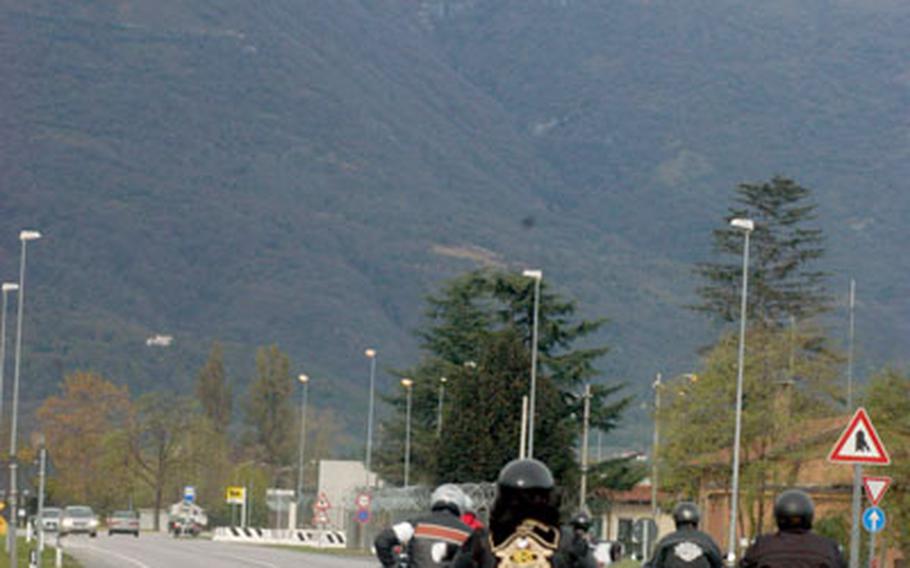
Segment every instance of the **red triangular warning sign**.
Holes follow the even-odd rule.
[[[884,476],[863,476],[863,483],[867,497],[873,506],[877,506],[881,500],[892,480],[890,477]]]
[[[325,493],[326,492],[321,492],[318,497],[316,504],[314,506],[314,510],[324,511],[332,508]]]
[[[890,458],[884,446],[880,440],[870,419],[865,409],[861,407],[856,411],[849,424],[837,442],[829,455],[828,460],[834,463],[843,463],[885,465],[890,464]]]

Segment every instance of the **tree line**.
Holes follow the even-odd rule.
[[[293,487],[296,483],[296,451],[300,422],[293,395],[296,382],[288,356],[275,345],[258,349],[254,376],[241,406],[243,427],[231,429],[234,420],[235,402],[225,371],[222,345],[215,343],[205,364],[197,374],[194,396],[158,390],[133,397],[125,386],[119,386],[94,371],[78,371],[65,376],[59,393],[46,399],[36,413],[51,462],[51,474],[48,478],[47,501],[51,504],[90,504],[102,512],[134,506],[154,508],[157,525],[158,512],[182,498],[183,486],[194,485],[199,500],[216,522],[230,522],[231,512],[224,503],[224,489],[230,485],[246,485],[252,492],[254,521],[265,523],[265,488],[270,487]],[[331,411],[317,408],[308,432],[308,455],[315,459],[328,457],[341,426]],[[315,483],[314,465],[308,460],[309,486]]]

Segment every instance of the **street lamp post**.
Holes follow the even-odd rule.
[[[365,356],[370,359],[370,372],[368,404],[367,435],[365,462],[365,466],[367,477],[367,485],[370,486],[371,457],[372,451],[373,428],[374,414],[375,373],[377,351],[371,348],[364,351]]]
[[[297,500],[298,504],[302,505],[304,474],[304,457],[306,437],[306,416],[308,393],[309,377],[305,374],[299,374],[298,380],[302,387],[301,410],[300,408],[301,418],[301,425],[299,437],[298,471],[297,488]]]
[[[46,448],[44,435],[42,433],[39,437],[40,450],[39,448],[39,477],[38,516],[38,529],[39,533],[38,540],[39,557],[43,552],[45,547],[45,535],[44,526],[41,520],[43,516],[45,496],[46,470]]]
[[[747,310],[749,247],[750,236],[755,227],[752,219],[734,218],[730,223],[732,227],[743,230],[744,236],[742,276],[743,281],[741,298],[740,331],[738,357],[735,421],[734,448],[732,472],[731,502],[729,527],[727,560],[731,565],[735,563],[737,550],[736,535],[736,526],[739,484],[740,445],[742,425],[742,408],[745,338]]]
[[[406,389],[406,425],[405,444],[404,467],[404,486],[406,489],[409,485],[410,461],[411,422],[412,391],[413,381],[407,378],[402,378],[401,385]]]
[[[6,282],[2,284],[2,316],[0,316],[0,427],[2,427],[3,409],[4,380],[6,341],[6,319],[8,296],[9,292],[17,291],[19,288],[19,284]]]
[[[658,478],[659,470],[658,465],[660,437],[659,428],[660,406],[660,391],[662,384],[661,380],[662,378],[661,373],[657,373],[655,379],[652,385],[654,392],[654,412],[653,441],[651,471],[651,505],[653,518],[657,521],[658,515]]]
[[[527,458],[534,458],[534,429],[536,397],[536,382],[538,347],[538,334],[539,304],[540,288],[542,277],[542,270],[524,270],[523,276],[534,279],[535,283],[533,314],[532,349],[531,376],[529,403],[528,430],[528,443]]]
[[[584,394],[583,421],[582,446],[581,457],[581,478],[579,496],[579,510],[586,510],[587,486],[588,463],[590,408],[591,396],[591,385],[586,383]]]
[[[14,379],[11,421],[10,442],[10,490],[9,494],[10,514],[9,533],[10,537],[9,556],[11,566],[18,566],[16,534],[16,524],[18,519],[17,490],[17,427],[21,358],[22,329],[25,294],[25,276],[27,245],[29,241],[36,240],[41,237],[40,232],[32,230],[22,230],[19,236],[21,244],[19,291],[17,317],[17,334],[15,350]]]
[[[440,379],[438,399],[437,422],[437,437],[441,437],[443,420],[443,408],[445,392],[445,385],[447,381],[447,377],[441,377]]]

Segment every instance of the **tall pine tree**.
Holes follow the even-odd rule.
[[[747,313],[749,320],[763,325],[779,327],[789,324],[791,317],[801,321],[826,310],[830,300],[824,286],[825,273],[815,268],[812,264],[824,254],[822,230],[810,224],[815,218],[816,205],[811,202],[811,192],[788,178],[774,177],[770,182],[738,185],[736,195],[726,221],[739,217],[751,218],[756,224],[751,238]],[[699,263],[695,270],[705,283],[696,290],[702,302],[693,307],[728,323],[739,319],[743,245],[743,236],[741,230],[726,225],[714,231],[714,250],[728,261]]]
[[[411,479],[415,482],[468,481],[493,480],[503,465],[518,456],[521,399],[529,390],[533,314],[534,282],[519,275],[480,269],[449,281],[440,293],[428,298],[427,325],[418,331],[426,355],[415,367],[398,373],[413,379]],[[545,461],[563,483],[570,483],[577,473],[573,447],[581,431],[582,387],[599,375],[593,363],[607,352],[607,347],[578,348],[575,343],[599,329],[605,321],[577,320],[575,303],[550,292],[545,280],[541,287],[539,333],[539,366],[537,378],[537,411],[535,421],[535,457]],[[379,459],[382,473],[392,483],[399,481],[403,454],[405,396],[401,391],[388,398],[397,412],[384,426]],[[596,384],[593,389],[591,426],[607,430],[614,427],[629,398],[613,399],[622,385]],[[446,377],[441,434],[438,427],[441,376]]]
[[[227,382],[223,360],[223,350],[220,343],[214,342],[208,359],[197,375],[195,394],[216,432],[222,435],[226,432],[231,420],[232,408],[232,396],[231,387]]]
[[[291,366],[289,358],[275,344],[267,348],[258,349],[256,357],[256,376],[250,388],[247,400],[246,417],[247,424],[251,428],[260,459],[274,468],[289,463],[292,446],[291,432],[294,421],[294,410],[292,404],[292,398],[294,383],[290,373]]]

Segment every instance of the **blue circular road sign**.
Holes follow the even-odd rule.
[[[359,509],[356,514],[356,521],[361,523],[365,523],[369,522],[370,518],[370,511],[367,509]]]
[[[882,531],[886,524],[886,516],[884,511],[880,507],[874,506],[866,509],[862,516],[862,522],[865,529],[871,533],[876,533]]]

